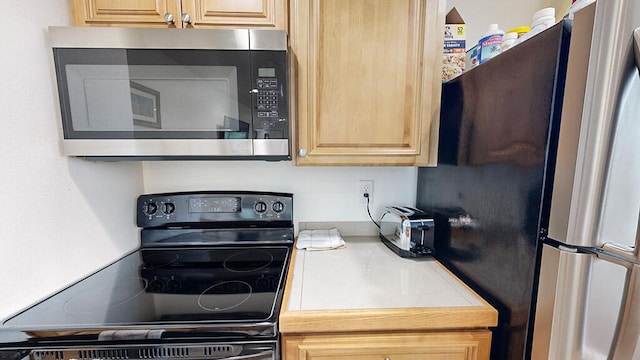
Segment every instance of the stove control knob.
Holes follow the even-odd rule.
[[[169,202],[162,204],[162,211],[163,213],[168,215],[174,213],[175,211],[175,204],[170,202]]]
[[[272,204],[272,210],[277,213],[281,213],[284,209],[284,205],[282,202],[278,201]]]
[[[267,206],[265,202],[261,201],[258,201],[254,206],[254,210],[258,213],[263,213],[267,210]]]
[[[156,203],[152,202],[148,203],[147,203],[145,207],[144,212],[149,215],[152,215],[156,213],[158,209],[158,205]]]

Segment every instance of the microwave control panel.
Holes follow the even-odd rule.
[[[255,90],[253,90],[254,97],[253,102],[253,126],[255,139],[284,139],[288,138],[289,127],[288,123],[287,110],[286,51],[252,51],[252,70],[254,81]]]
[[[260,118],[278,118],[278,82],[276,78],[258,78],[257,81],[258,98],[257,103],[257,116]]]

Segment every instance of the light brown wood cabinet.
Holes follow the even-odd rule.
[[[258,28],[286,30],[288,17],[287,10],[287,0],[71,0],[72,9],[73,25],[80,26],[152,27],[201,28]]]
[[[282,336],[282,346],[283,360],[297,360],[301,359],[310,360],[350,359],[365,360],[464,360],[489,359],[491,338],[491,332],[487,330],[480,331],[449,332],[368,334],[356,335],[328,335]]]
[[[441,67],[444,18],[444,0],[290,0],[290,16],[289,31],[293,62],[292,77],[296,95],[292,100],[296,126],[295,164],[303,165],[435,165],[441,82]]]

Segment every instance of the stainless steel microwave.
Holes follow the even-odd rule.
[[[271,30],[229,30],[49,27],[49,33],[53,54],[61,112],[64,151],[66,155],[110,160],[127,159],[247,159],[290,160],[290,132],[287,96],[287,40],[285,31]]]

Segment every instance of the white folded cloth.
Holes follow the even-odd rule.
[[[344,248],[345,246],[345,242],[336,228],[325,230],[306,230],[300,231],[296,244],[297,249],[305,249],[309,251],[320,250],[326,250]]]

